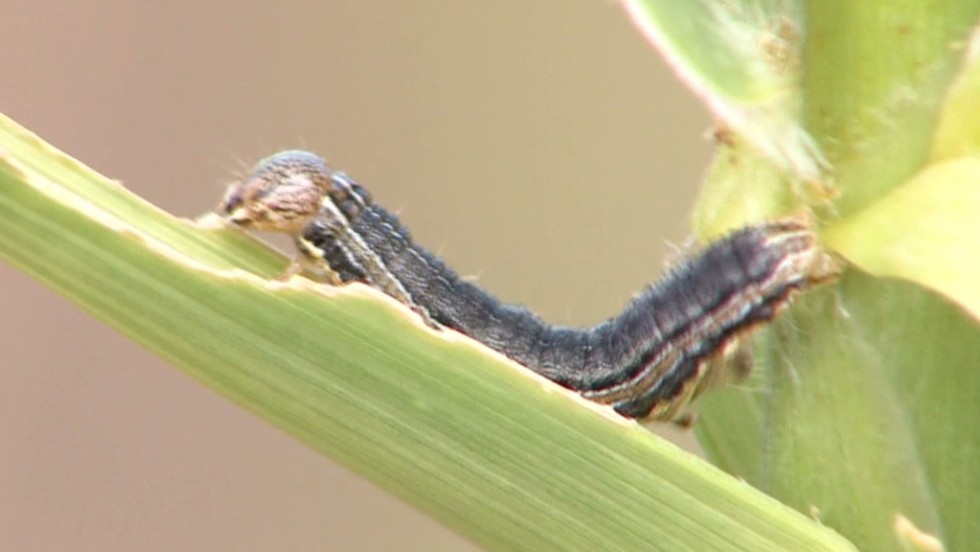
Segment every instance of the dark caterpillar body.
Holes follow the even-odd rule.
[[[817,246],[815,234],[801,221],[785,220],[741,229],[712,244],[696,256],[675,267],[665,277],[636,296],[619,315],[589,329],[550,325],[522,306],[503,303],[479,287],[463,280],[437,257],[414,243],[409,232],[396,217],[373,202],[366,190],[344,174],[331,171],[322,159],[308,152],[283,152],[261,162],[251,177],[229,190],[222,209],[235,224],[293,234],[307,265],[320,265],[334,283],[366,282],[410,306],[429,321],[464,333],[553,381],[598,402],[612,405],[622,416],[669,419],[710,383],[712,362],[752,328],[773,318],[794,294],[834,276],[837,264]]]

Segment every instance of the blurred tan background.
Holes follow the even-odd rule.
[[[399,211],[418,239],[506,300],[523,302],[556,323],[591,324],[611,315],[639,288],[659,274],[671,243],[687,237],[686,215],[709,156],[709,117],[635,31],[615,2],[599,0],[414,1],[200,2],[139,3],[114,0],[68,2],[0,0],[0,109],[59,147],[170,212],[191,218],[215,206],[226,183],[253,161],[278,149],[298,146],[315,150],[368,186],[380,202]],[[0,547],[4,550],[172,550],[177,549],[474,550],[467,541],[194,382],[9,266],[0,262]]]

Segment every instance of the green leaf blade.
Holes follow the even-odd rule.
[[[834,183],[842,193],[834,203],[838,214],[846,216],[861,209],[917,173],[928,159],[942,103],[963,62],[968,37],[980,14],[980,4],[974,0],[942,0],[928,3],[915,0],[898,0],[886,3],[831,0],[807,3],[807,38],[803,60],[806,71],[803,95],[806,126],[823,149],[833,168]]]
[[[974,156],[980,153],[980,130],[975,123],[980,117],[980,54],[980,35],[974,30],[964,50],[964,61],[944,100],[933,142],[930,161],[935,162],[954,158]]]
[[[977,239],[980,233],[980,158],[966,158],[949,161],[930,166],[909,182],[894,190],[865,209],[830,226],[825,234],[827,243],[865,271],[880,276],[896,277],[912,281],[943,294],[959,304],[980,319],[980,244]]]
[[[756,349],[756,371],[740,389],[729,389],[704,398],[698,433],[705,448],[724,468],[803,511],[811,511],[825,523],[848,535],[863,550],[898,550],[893,524],[900,514],[921,529],[942,538],[952,550],[969,550],[962,546],[976,536],[972,515],[980,480],[968,467],[954,465],[958,460],[974,466],[980,443],[968,420],[980,419],[975,398],[980,391],[975,378],[976,359],[980,357],[980,330],[970,318],[948,303],[911,285],[849,273],[840,284],[806,300],[767,331]],[[934,362],[937,352],[943,353],[942,363]],[[747,410],[762,415],[742,417]],[[845,315],[827,318],[827,311]]]
[[[697,433],[704,448],[725,469],[840,531],[863,550],[900,550],[937,543],[949,550],[971,550],[980,539],[975,518],[980,481],[973,471],[980,449],[975,429],[980,420],[976,371],[980,354],[980,327],[977,323],[978,227],[975,92],[975,53],[967,46],[980,12],[977,1],[861,3],[834,1],[805,3],[804,77],[799,92],[807,128],[825,150],[837,195],[813,201],[792,174],[746,147],[736,136],[719,156],[694,219],[701,237],[733,226],[806,210],[826,244],[853,264],[838,283],[797,302],[755,342],[756,368],[748,382],[704,397]]]
[[[362,285],[334,289],[299,278],[279,283],[225,263],[245,258],[261,274],[275,274],[284,262],[256,243],[166,217],[152,218],[144,228],[137,213],[149,207],[126,193],[101,193],[113,185],[103,182],[91,189],[90,176],[47,147],[38,147],[12,122],[0,119],[0,143],[7,154],[0,158],[0,208],[10,215],[0,218],[0,256],[31,273],[93,314],[212,388],[420,508],[491,550],[854,550],[844,539],[645,431],[538,378],[455,333],[429,330],[409,311]]]
[[[725,126],[732,128],[748,140],[769,160],[804,181],[821,181],[825,162],[819,149],[801,124],[799,43],[803,29],[802,3],[762,0],[740,0],[729,2],[650,0],[623,0],[624,7],[637,28],[665,57],[684,82],[703,100]]]

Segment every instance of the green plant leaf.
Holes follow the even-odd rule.
[[[697,202],[691,218],[695,234],[706,242],[751,223],[783,217],[801,209],[803,205],[799,197],[795,195],[784,172],[742,139],[732,135],[724,147],[719,150],[709,170],[706,180],[699,191]]]
[[[948,550],[969,550],[976,536],[975,517],[980,480],[973,469],[980,454],[980,441],[973,422],[980,420],[980,384],[975,376],[980,350],[980,331],[973,320],[954,306],[913,285],[850,272],[839,285],[807,298],[763,335],[756,349],[756,367],[751,378],[737,389],[725,389],[703,400],[699,439],[719,465],[803,511],[811,512],[867,550],[900,550],[892,527],[898,514],[945,542]]]
[[[980,125],[975,124],[980,116],[980,34],[974,31],[965,50],[964,63],[955,80],[950,87],[943,104],[932,147],[931,161],[935,162],[947,159],[980,154]]]
[[[862,269],[874,275],[896,277],[912,281],[946,295],[980,319],[980,216],[980,158],[964,158],[932,165],[905,185],[895,189],[867,208],[830,226],[825,233],[826,242]]]
[[[706,103],[725,125],[732,128],[751,143],[770,161],[804,181],[820,181],[824,162],[817,146],[803,128],[799,89],[800,69],[799,44],[803,27],[801,3],[793,0],[739,0],[724,2],[697,0],[679,2],[672,0],[623,0],[623,4],[637,28],[667,59],[683,81]]]
[[[980,13],[980,3],[975,0],[939,0],[927,3],[916,0],[894,0],[888,3],[829,0],[807,3],[806,43],[804,47],[805,84],[801,92],[807,128],[820,144],[833,168],[832,174],[840,195],[834,205],[837,215],[844,217],[863,208],[920,171],[929,158],[937,121],[946,96],[962,67],[970,33]]]
[[[413,504],[487,548],[502,550],[854,550],[838,535],[631,423],[539,378],[457,333],[427,329],[409,310],[365,286],[332,288],[297,277],[285,282],[268,279],[283,269],[286,261],[242,234],[170,217],[60,153],[5,118],[0,122],[0,255],[205,384]]]
[[[980,2],[947,0],[929,3],[900,0],[887,3],[832,1],[807,3],[802,85],[799,92],[809,130],[825,151],[837,193],[809,208],[826,244],[853,263],[838,283],[804,298],[762,333],[754,347],[756,367],[749,381],[704,397],[698,439],[718,465],[840,531],[863,550],[887,551],[939,546],[951,551],[972,550],[980,538],[975,512],[980,511],[980,478],[975,467],[980,456],[980,384],[975,376],[980,363],[980,330],[976,318],[978,310],[977,178],[975,96],[975,57],[966,46],[980,14]],[[711,235],[728,226],[806,209],[811,200],[796,179],[735,137],[717,159],[694,219],[700,235]]]

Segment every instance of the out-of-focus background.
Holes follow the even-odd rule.
[[[597,0],[499,0],[495,2],[321,0],[314,2],[59,2],[0,0],[0,109],[47,140],[168,211],[191,218],[214,207],[227,183],[257,159],[282,148],[314,149],[364,183],[381,203],[399,212],[419,240],[505,300],[523,302],[554,322],[589,325],[615,313],[636,290],[659,274],[673,244],[688,237],[686,216],[710,154],[708,114],[635,31],[616,2]],[[172,550],[177,549],[474,550],[469,542],[193,381],[14,269],[0,263],[0,541],[4,550]]]

